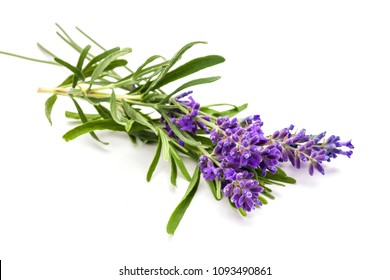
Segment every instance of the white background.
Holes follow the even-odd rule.
[[[311,178],[305,170],[296,171],[287,167],[289,174],[298,179],[297,185],[275,190],[277,199],[244,219],[232,210],[225,200],[216,203],[204,181],[173,238],[165,233],[166,221],[186,190],[186,183],[181,179],[177,189],[169,185],[169,163],[161,161],[151,183],[146,183],[145,175],[156,148],[139,144],[135,147],[122,135],[100,133],[101,138],[111,143],[107,146],[100,145],[87,136],[68,143],[61,136],[75,124],[64,118],[64,110],[74,110],[68,99],[61,98],[54,108],[52,128],[44,117],[44,102],[47,96],[36,94],[38,86],[54,87],[69,73],[65,70],[0,55],[1,106],[0,171],[0,258],[3,262],[2,272],[4,279],[127,279],[117,273],[122,266],[201,268],[210,270],[215,266],[271,266],[273,275],[264,279],[390,279],[389,265],[389,195],[388,168],[389,152],[388,137],[390,57],[390,8],[387,1],[95,1],[78,3],[71,1],[14,1],[1,4],[0,29],[0,49],[36,57],[46,58],[34,45],[39,41],[61,58],[76,62],[77,56],[55,34],[55,22],[62,24],[84,47],[87,43],[73,27],[78,25],[108,48],[117,46],[134,48],[129,60],[134,69],[150,55],[161,54],[170,58],[183,44],[197,40],[206,40],[210,44],[195,46],[183,57],[183,61],[207,54],[221,54],[227,59],[225,63],[208,71],[205,75],[223,75],[223,80],[195,88],[196,98],[203,104],[216,102],[251,103],[246,114],[261,113],[267,134],[292,124],[316,134],[324,130],[348,140],[352,139],[356,148],[352,158],[339,158],[326,166],[326,176],[317,174]],[[217,276],[189,277],[180,276],[176,279],[213,279]],[[133,279],[163,279],[155,277],[127,277]],[[261,279],[253,275],[242,279]]]

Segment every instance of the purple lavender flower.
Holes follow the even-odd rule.
[[[193,91],[189,91],[180,94],[174,98],[175,100],[188,108],[189,114],[184,114],[182,110],[178,109],[174,109],[170,111],[171,120],[173,124],[177,126],[180,130],[184,131],[188,131],[194,134],[198,133],[198,128],[203,129],[206,133],[210,133],[207,127],[202,121],[197,120],[198,114],[199,114],[200,104],[195,101],[191,95]],[[178,139],[178,143],[184,147],[183,141],[179,140],[167,123],[164,119],[165,127],[168,132],[169,137]],[[200,118],[206,121],[210,121],[210,116],[201,116]]]
[[[255,116],[246,118],[240,124],[236,118],[231,119],[228,117],[221,117],[216,120],[216,125],[218,125],[220,129],[214,129],[209,136],[212,141],[216,145],[213,151],[213,154],[218,161],[221,162],[221,168],[227,168],[239,169],[246,168],[260,168],[264,176],[268,170],[274,174],[277,170],[276,166],[282,153],[273,145],[264,146],[270,141],[267,137],[265,137],[261,127],[263,123],[258,115]]]
[[[323,140],[327,132],[323,132],[317,135],[307,135],[304,129],[295,134],[291,132],[294,127],[292,124],[289,128],[285,128],[279,131],[274,132],[271,138],[271,140],[282,154],[282,156],[278,159],[283,162],[290,161],[292,165],[299,169],[301,166],[301,162],[309,162],[309,174],[313,176],[315,168],[319,172],[324,175],[325,173],[322,163],[325,160],[329,162],[332,158],[336,158],[339,155],[345,155],[349,157],[352,155],[353,151],[351,151],[354,147],[350,141],[346,142],[340,142],[340,137],[332,135],[327,140]],[[343,150],[342,147],[348,148],[349,150]]]
[[[221,174],[222,172],[221,168],[216,168],[211,160],[206,155],[202,155],[198,164],[199,168],[200,166],[200,171],[201,171],[203,175],[206,180],[213,180],[216,178],[220,179]]]
[[[263,205],[258,198],[260,193],[264,190],[262,186],[260,186],[258,181],[252,179],[253,173],[246,171],[236,172],[232,169],[227,169],[225,172],[225,178],[228,183],[224,186],[223,191],[224,195],[230,199],[237,209],[242,208],[244,211],[249,212],[257,208],[255,207]]]
[[[199,164],[205,180],[221,180],[222,191],[236,207],[248,212],[261,205],[258,196],[264,190],[257,180],[252,179],[257,168],[263,176],[267,176],[267,172],[276,173],[278,163],[290,161],[293,166],[300,168],[302,163],[308,162],[310,176],[316,170],[324,175],[323,161],[329,161],[339,155],[351,156],[353,147],[351,141],[345,142],[340,142],[340,138],[332,135],[325,141],[325,132],[315,135],[307,134],[305,128],[293,134],[294,125],[275,132],[267,138],[262,131],[263,123],[258,114],[239,121],[237,118],[219,117],[214,123],[219,127],[210,131],[210,139],[215,146],[211,155],[219,163],[220,167],[216,167],[209,157],[201,156]],[[342,150],[345,146],[348,150]]]

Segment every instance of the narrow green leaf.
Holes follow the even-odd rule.
[[[176,187],[177,185],[176,181],[177,179],[177,166],[175,161],[172,155],[172,153],[170,157],[171,167],[171,175],[170,180],[172,185]]]
[[[292,184],[295,184],[296,182],[296,180],[294,178],[287,176],[285,172],[283,170],[279,169],[278,170],[276,174],[271,174],[273,173],[267,172],[265,178],[276,181]]]
[[[102,73],[104,72],[108,65],[119,57],[127,54],[131,52],[133,50],[129,48],[125,48],[121,50],[110,54],[104,58],[96,68],[92,74],[91,77],[90,85],[92,86],[94,81],[99,78]]]
[[[170,94],[165,97],[158,103],[162,104],[166,103],[173,95],[189,87],[190,87],[202,84],[209,83],[213,82],[221,78],[219,76],[215,76],[215,77],[202,78],[193,80],[185,83],[179,87]]]
[[[161,138],[162,144],[163,156],[165,160],[168,160],[170,156],[170,148],[168,136],[165,133],[165,131],[161,130],[160,129],[159,134]]]
[[[158,143],[155,155],[149,168],[147,174],[146,178],[148,182],[150,181],[153,174],[156,168],[160,158],[162,146],[162,141],[160,136],[158,139]]]
[[[216,196],[219,201],[222,197],[221,190],[221,180],[218,180],[216,177],[215,181],[216,191]]]
[[[98,43],[92,38],[82,30],[78,27],[76,26],[75,28],[82,34],[97,46],[103,50],[104,51],[106,50],[103,46]]]
[[[197,190],[199,184],[200,176],[199,167],[196,167],[190,183],[184,196],[181,201],[175,209],[172,214],[168,222],[166,230],[167,230],[167,233],[173,235],[191,202]]]
[[[138,73],[138,77],[142,77],[143,78],[147,77],[150,78],[155,76],[160,73],[169,65],[169,61],[163,61],[165,62],[155,64],[155,65],[150,66],[143,69]],[[130,77],[133,75],[128,75],[130,76],[125,77],[125,79]],[[150,85],[149,83],[148,87]],[[151,73],[153,74],[150,74]]]
[[[51,126],[52,124],[51,115],[52,109],[57,99],[57,95],[55,94],[54,94],[48,98],[45,103],[45,114],[50,124]]]
[[[107,57],[107,56],[120,50],[120,48],[118,47],[111,49],[104,52],[96,56],[87,64],[83,70],[83,72],[87,71],[90,68],[95,64],[100,61]]]
[[[165,62],[165,58],[159,55],[155,55],[150,57],[134,72],[133,76],[135,80],[136,78],[137,80],[137,78],[140,74],[144,68],[145,66],[149,64],[155,60],[160,58],[164,60]]]
[[[88,120],[79,104],[78,103],[72,96],[71,98],[76,108],[81,120],[83,123],[87,123],[88,121]],[[107,145],[109,143],[101,141],[93,131],[91,132],[90,133],[91,137],[97,141],[103,144]]]
[[[105,69],[103,74],[108,72],[109,71],[116,69],[116,68],[126,66],[128,62],[127,61],[127,60],[122,59],[118,59],[113,61],[105,68]],[[94,66],[90,67],[84,71],[83,72],[86,78],[87,77],[91,77],[91,76],[98,66],[99,65],[92,65]],[[95,83],[96,85],[96,82]]]
[[[66,117],[71,119],[80,120],[82,120],[81,119],[78,113],[74,112],[66,111],[65,114]],[[86,117],[88,121],[94,120],[101,119],[101,116],[98,114],[85,114],[85,118]]]
[[[83,49],[72,40],[70,38],[69,40],[62,35],[61,33],[57,32],[55,33],[66,43],[71,47],[78,52],[81,52],[82,50]]]
[[[196,58],[178,67],[165,75],[153,88],[159,88],[167,84],[197,72],[204,69],[221,63],[225,61],[224,57],[217,55],[211,55],[207,56]]]
[[[125,66],[127,65],[127,61],[122,59],[117,59],[119,60],[115,60],[106,67],[105,72],[113,70],[116,68]],[[71,75],[67,77],[58,87],[62,87],[68,85],[72,83],[74,75]],[[82,72],[84,73],[85,78],[90,77],[95,69],[96,69],[97,65],[95,65]],[[99,84],[97,83],[95,82],[95,84]]]
[[[209,83],[219,80],[222,77],[218,76],[214,76],[214,77],[201,78],[190,81],[185,83],[179,87],[173,92],[176,93],[177,93],[189,87],[191,87],[197,85]]]
[[[135,136],[128,134],[130,140],[133,144],[137,144],[137,140]]]
[[[123,100],[122,101],[123,107],[127,116],[137,122],[150,128],[155,134],[159,134],[158,133],[156,129],[150,121],[141,113],[134,109],[127,103]]]
[[[133,124],[134,124],[134,120],[128,120],[125,125],[125,129],[128,133],[131,129]]]
[[[153,132],[142,130],[139,131],[131,132],[130,136],[131,135],[137,138],[139,138],[142,142],[146,144],[151,143],[156,143],[158,142],[158,138]]]
[[[172,158],[175,160],[177,166],[187,181],[190,181],[191,179],[191,177],[186,168],[182,160],[177,152],[174,147],[171,146],[171,150],[170,148]]]
[[[202,145],[211,147],[213,146],[212,142],[207,134],[207,137],[203,136],[202,137],[199,133],[198,135],[193,135],[193,137],[196,141],[201,142]]]
[[[128,120],[129,119],[124,118],[120,113],[117,108],[116,97],[114,90],[112,90],[112,92],[110,100],[110,107],[111,115],[115,122],[124,126],[125,126]]]
[[[1,51],[0,50],[0,54],[6,55],[9,56],[17,57],[18,58],[32,61],[41,63],[50,64],[54,65],[59,66],[59,64],[55,62],[42,60],[29,57],[23,56],[17,54]]]
[[[170,119],[166,114],[165,112],[161,110],[160,113],[167,122],[170,127],[177,137],[183,141],[185,143],[194,146],[200,146],[201,144],[201,143],[187,137],[177,128],[177,126],[172,123]]]
[[[79,79],[84,81],[85,78],[83,74],[77,67],[73,66],[67,62],[60,59],[56,57],[57,58],[54,58],[55,61],[67,68],[76,75]]]
[[[72,129],[65,134],[63,136],[64,140],[67,141],[67,142],[87,133],[89,133],[98,130],[124,131],[125,133],[125,129],[124,126],[117,124],[114,120],[110,119],[106,119],[108,120],[100,120],[90,121],[83,124]]]
[[[169,60],[167,65],[165,66],[160,74],[151,84],[148,89],[150,89],[148,91],[158,88],[162,86],[161,83],[159,86],[159,84],[161,81],[166,75],[169,70],[181,57],[187,50],[196,44],[201,44],[199,43],[206,44],[206,42],[196,41],[198,42],[192,42],[188,44],[183,47]]]
[[[233,107],[234,110],[238,110],[238,107],[236,105],[227,103],[220,103],[216,104],[210,104],[206,106],[203,106],[203,108],[209,108],[223,106],[228,106]]]
[[[79,69],[82,74],[82,68],[85,58],[86,58],[91,47],[90,45],[87,45],[82,51],[80,54],[79,59],[77,65],[77,69]],[[72,87],[75,88],[77,84],[78,80],[78,76],[74,75],[73,80]]]
[[[247,108],[248,104],[246,103],[244,104],[228,110],[222,111],[217,111],[208,107],[209,106],[201,107],[201,110],[216,117],[223,116],[225,116],[232,117],[236,115]]]
[[[57,56],[50,51],[41,44],[39,43],[37,43],[37,47],[43,52],[52,57],[52,58],[57,57]]]
[[[220,199],[222,198],[217,196],[216,186],[214,181],[206,180],[205,180],[208,184],[213,195],[216,200],[222,200]]]
[[[261,194],[260,192],[260,194],[265,196],[273,200],[275,199],[275,196],[274,196],[270,193],[264,190]]]
[[[79,59],[77,64],[77,68],[82,71],[84,62],[88,54],[90,49],[91,49],[91,46],[89,45],[87,45],[82,51],[80,54]]]
[[[102,118],[107,119],[111,119],[112,117],[111,118],[111,113],[107,108],[100,104],[96,104],[98,105],[94,105],[94,106],[96,110]]]

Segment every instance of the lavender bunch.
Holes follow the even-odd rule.
[[[101,130],[109,130],[127,134],[131,142],[135,144],[139,142],[157,144],[156,152],[145,178],[150,181],[161,156],[171,164],[171,182],[175,187],[179,171],[189,184],[186,194],[173,212],[167,224],[167,233],[174,233],[199,186],[201,176],[205,179],[214,197],[220,201],[224,196],[232,207],[244,216],[249,212],[268,203],[268,199],[274,199],[271,188],[276,185],[282,186],[286,183],[294,184],[295,180],[287,175],[282,169],[285,162],[289,162],[298,169],[304,166],[312,176],[315,171],[325,175],[323,164],[332,160],[341,155],[351,157],[353,146],[351,141],[342,142],[338,136],[325,137],[325,132],[317,134],[307,134],[305,130],[295,130],[293,125],[270,134],[264,133],[260,114],[239,119],[235,116],[246,108],[247,104],[239,106],[223,104],[232,107],[227,110],[217,110],[220,104],[202,106],[194,99],[192,90],[185,90],[200,84],[213,82],[221,78],[217,76],[196,79],[185,82],[169,93],[165,91],[165,86],[204,69],[222,63],[225,59],[218,55],[210,55],[193,59],[176,67],[181,58],[192,46],[206,42],[194,42],[186,45],[168,60],[159,55],[151,56],[141,65],[133,70],[127,66],[128,61],[122,57],[132,52],[130,48],[118,48],[106,49],[79,28],[76,29],[98,48],[102,51],[97,55],[92,54],[90,44],[83,48],[75,42],[63,28],[57,24],[59,29],[58,36],[68,45],[79,53],[78,61],[74,64],[57,57],[40,44],[39,48],[53,59],[43,60],[26,57],[6,52],[0,53],[34,61],[66,67],[70,72],[69,76],[55,88],[40,88],[38,92],[51,94],[45,105],[46,116],[51,124],[51,112],[58,96],[66,96],[74,102],[75,112],[67,111],[66,117],[79,120],[80,124],[63,135],[63,139],[69,141],[86,134],[103,144],[109,144],[100,139],[96,133]],[[184,157],[192,158],[197,164],[192,176],[183,161]],[[87,114],[79,104],[80,100],[96,112]]]

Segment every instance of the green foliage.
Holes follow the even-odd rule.
[[[167,233],[173,235],[191,202],[196,192],[199,185],[200,175],[199,167],[196,167],[190,183],[185,194],[180,202],[173,212],[168,222],[166,230],[167,230]]]
[[[52,109],[57,99],[57,95],[55,94],[54,94],[46,100],[45,105],[45,114],[47,118],[51,125],[52,125],[51,115]]]

